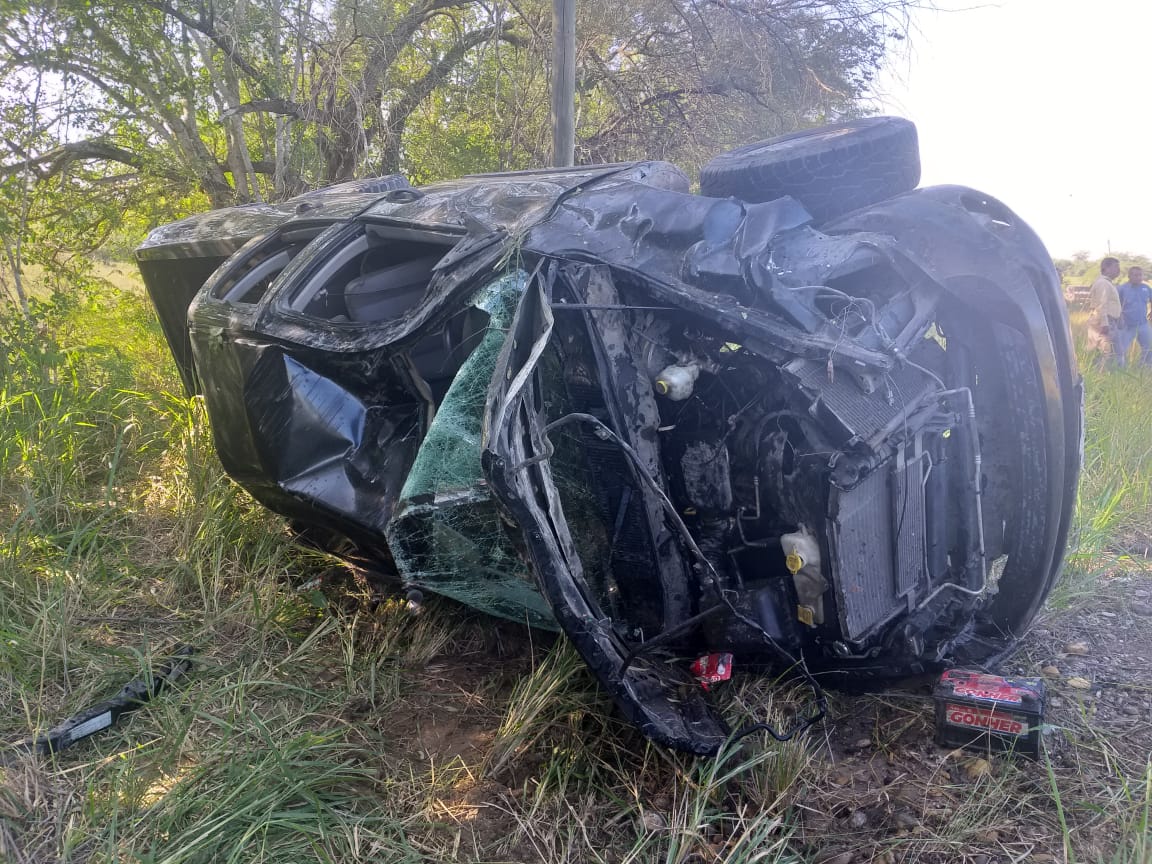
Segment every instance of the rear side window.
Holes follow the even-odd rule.
[[[449,249],[442,244],[390,239],[367,235],[362,231],[357,233],[316,268],[289,300],[289,308],[308,316],[338,323],[375,323],[393,320],[403,315],[421,300],[432,277],[434,266]]]
[[[274,280],[322,229],[318,227],[310,229],[296,229],[285,232],[277,232],[265,238],[245,253],[241,251],[233,262],[225,265],[227,269],[211,292],[214,298],[230,304],[254,304],[260,301]]]

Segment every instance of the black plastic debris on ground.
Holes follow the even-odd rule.
[[[159,695],[191,670],[193,649],[189,646],[180,646],[148,676],[134,679],[124,686],[116,696],[83,710],[57,725],[42,735],[15,745],[14,750],[33,752],[39,755],[48,755],[59,752],[96,733],[111,727],[125,714],[135,710]]]

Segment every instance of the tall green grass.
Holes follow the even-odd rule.
[[[1061,603],[1081,593],[1091,592],[1094,581],[1115,569],[1133,566],[1143,569],[1152,547],[1152,370],[1134,365],[1122,370],[1092,354],[1086,346],[1083,316],[1075,316],[1073,325],[1085,383],[1085,431],[1084,460],[1067,575],[1055,596]]]
[[[851,841],[833,837],[799,838],[804,810],[827,800],[827,766],[814,755],[815,740],[755,743],[712,760],[691,760],[656,748],[618,719],[569,645],[499,628],[455,605],[433,602],[416,618],[400,603],[328,586],[334,563],[292,545],[281,524],[224,477],[213,451],[201,403],[184,397],[155,320],[139,292],[101,289],[38,300],[31,320],[0,312],[0,706],[0,739],[16,741],[115,691],[181,641],[197,647],[197,667],[187,683],[100,735],[48,760],[8,754],[0,761],[0,861],[252,862],[442,861],[663,862],[682,864],[796,861]],[[1088,441],[1069,599],[1132,551],[1149,521],[1146,374],[1088,372]],[[804,700],[764,679],[748,678],[723,694],[731,718],[792,716]],[[1129,797],[1118,799],[1117,832],[1146,842],[1147,783],[1125,773]],[[972,790],[968,817],[941,848],[960,849],[997,813],[985,794],[1005,784]],[[891,850],[929,848],[903,840]]]

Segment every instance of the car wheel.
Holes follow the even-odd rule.
[[[701,194],[710,197],[735,197],[748,202],[763,202],[789,195],[802,203],[818,223],[916,188],[921,174],[916,128],[909,120],[893,117],[868,117],[797,132],[751,144],[719,155],[702,168],[700,179]]]
[[[936,329],[946,343],[946,382],[951,387],[966,387],[972,394],[982,459],[981,484],[988,588],[971,626],[958,633],[953,658],[960,662],[991,662],[1026,631],[1059,577],[1077,494],[1083,435],[1082,381],[1077,373],[1066,308],[1061,297],[1059,278],[1041,241],[1015,213],[992,197],[962,186],[928,187],[869,207],[823,228],[830,233],[867,232],[893,237],[902,256],[929,274],[949,295],[937,308]],[[942,619],[941,633],[952,626]]]

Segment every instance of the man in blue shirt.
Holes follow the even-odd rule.
[[[1129,267],[1127,282],[1119,285],[1117,289],[1122,311],[1120,332],[1117,337],[1116,346],[1120,366],[1126,365],[1127,357],[1133,339],[1137,340],[1141,348],[1141,365],[1152,366],[1152,330],[1148,317],[1149,305],[1152,300],[1152,288],[1144,283],[1142,267]]]

